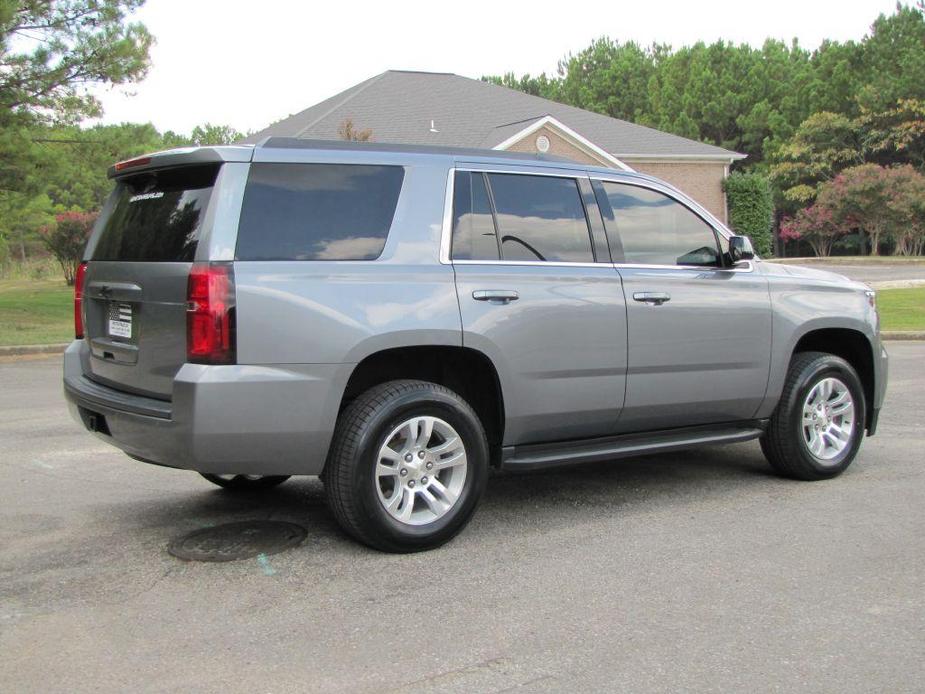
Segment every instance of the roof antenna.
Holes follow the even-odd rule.
[[[430,127],[429,132],[433,133],[437,133],[440,131],[436,129],[435,125],[435,121],[432,119],[430,122]]]

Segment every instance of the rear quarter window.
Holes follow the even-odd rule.
[[[255,163],[251,167],[242,205],[236,249],[236,259],[260,261],[285,260],[372,260],[378,258],[384,247],[394,215],[404,176],[404,169],[398,166],[322,164]]]

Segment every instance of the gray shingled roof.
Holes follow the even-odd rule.
[[[724,158],[742,158],[735,152],[502,87],[449,73],[428,73],[390,70],[358,84],[297,114],[290,116],[247,138],[243,142],[257,142],[269,136],[281,136],[320,139],[338,139],[337,128],[348,117],[358,129],[372,129],[375,142],[485,148],[492,148],[548,114],[616,157],[636,155]],[[437,131],[431,133],[431,120]]]

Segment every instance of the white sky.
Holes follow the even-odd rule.
[[[896,0],[676,0],[567,2],[480,0],[414,2],[350,0],[344,2],[204,0],[150,0],[136,15],[156,37],[149,76],[139,84],[100,93],[107,123],[152,121],[158,129],[187,132],[200,123],[229,124],[242,131],[257,130],[385,70],[402,69],[451,72],[475,78],[485,74],[554,72],[558,59],[570,51],[577,52],[601,35],[648,44],[656,40],[678,46],[721,38],[759,46],[767,36],[789,40],[795,36],[804,47],[815,48],[822,39],[861,39],[879,13],[892,14]]]

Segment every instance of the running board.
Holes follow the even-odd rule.
[[[502,449],[502,468],[510,470],[532,470],[574,464],[602,461],[633,456],[674,451],[701,445],[742,442],[761,437],[767,425],[767,420],[751,420],[738,423],[692,427],[565,442],[509,446]]]

